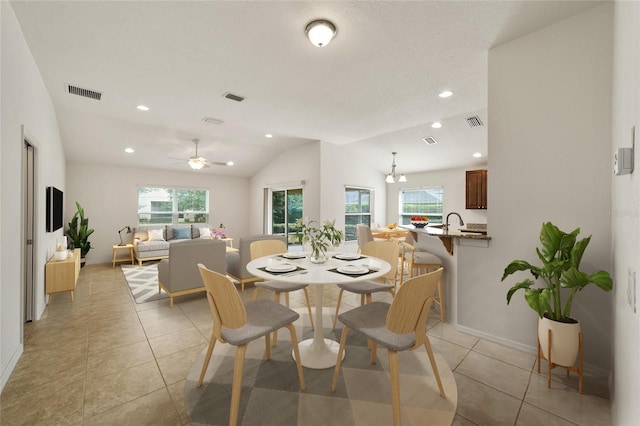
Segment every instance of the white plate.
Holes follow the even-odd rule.
[[[360,258],[361,257],[359,254],[349,253],[341,253],[343,254],[338,254],[335,256],[337,259],[346,260],[355,260]]]
[[[303,253],[286,253],[282,254],[282,257],[289,259],[300,259],[305,257],[307,256]]]
[[[369,272],[369,269],[365,267],[354,265],[348,265],[346,266],[337,268],[337,271],[341,273],[349,274],[358,275],[364,274]]]
[[[283,264],[268,266],[264,269],[270,272],[285,272],[294,271],[296,268],[296,266],[284,263]]]

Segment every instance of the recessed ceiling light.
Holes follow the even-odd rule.
[[[432,123],[431,127],[434,128],[441,128],[442,126],[443,125],[439,122],[437,121],[433,123]]]
[[[150,108],[144,105],[139,105],[138,104],[137,109],[143,111],[148,111],[149,109]]]
[[[264,137],[268,138],[272,138],[273,136],[273,135],[269,133],[264,135],[266,136]]]
[[[447,98],[453,95],[454,92],[450,90],[446,90],[442,92],[441,92],[438,96],[442,98]]]
[[[135,152],[133,148],[126,148],[125,151],[127,153],[133,153]]]
[[[233,166],[234,164],[234,162],[232,161],[227,161],[226,165],[229,166]]]
[[[473,157],[478,158],[482,157],[482,154],[477,152],[478,153],[474,153],[473,156]]]

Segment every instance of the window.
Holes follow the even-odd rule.
[[[200,189],[169,188],[153,187],[138,187],[138,226],[151,225],[188,224],[195,223],[207,223],[209,219],[209,191]]]
[[[371,227],[371,206],[372,190],[365,188],[345,187],[345,241],[352,241],[357,240],[356,224],[364,224]]]
[[[443,222],[443,187],[436,188],[400,190],[399,215],[399,223],[404,225],[410,223],[410,217],[417,215],[425,215],[429,217],[429,222],[439,224]]]

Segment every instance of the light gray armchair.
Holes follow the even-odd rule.
[[[201,263],[209,269],[226,275],[226,243],[220,240],[206,239],[195,239],[176,242],[169,247],[169,258],[161,260],[158,266],[158,292],[164,290],[170,299],[170,306],[173,307],[174,297],[189,294],[206,291],[197,265]]]
[[[272,235],[256,235],[254,236],[239,238],[238,252],[231,252],[227,254],[227,274],[231,277],[239,282],[241,286],[241,290],[244,291],[245,284],[257,281],[261,279],[254,276],[249,273],[246,268],[247,264],[251,261],[250,246],[255,241],[268,239],[271,240],[282,240],[286,245],[286,240],[284,236]]]

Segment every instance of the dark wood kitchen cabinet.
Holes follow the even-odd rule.
[[[466,172],[466,209],[487,209],[487,170],[470,170]]]

